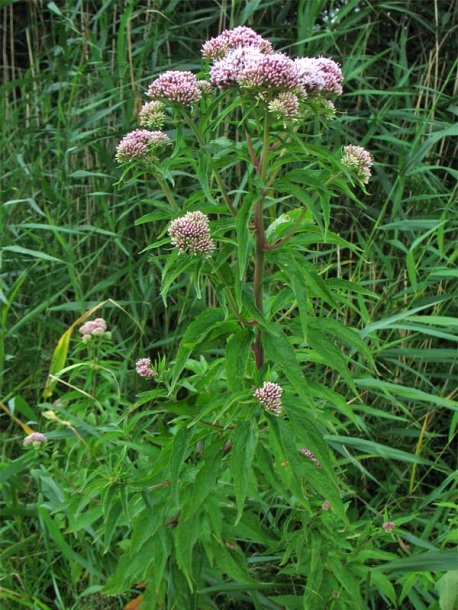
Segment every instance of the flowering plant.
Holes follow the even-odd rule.
[[[201,601],[210,595],[210,585],[227,579],[254,592],[250,596],[256,607],[330,608],[338,596],[340,608],[363,608],[360,581],[367,577],[363,569],[350,576],[346,566],[353,556],[341,478],[327,435],[332,433],[336,418],[355,420],[352,410],[328,382],[354,384],[350,368],[370,367],[371,355],[357,332],[338,321],[344,307],[354,307],[351,294],[363,290],[341,276],[325,278],[316,262],[324,248],[356,250],[332,230],[331,205],[339,196],[357,201],[348,184],[355,181],[364,189],[371,173],[372,157],[364,148],[351,144],[334,153],[323,130],[337,114],[333,99],[343,92],[343,73],[334,59],[319,57],[289,58],[248,27],[236,27],[204,43],[202,53],[206,66],[201,75],[179,70],[165,71],[147,89],[149,100],[140,111],[141,126],[163,131],[134,130],[119,143],[116,158],[122,164],[142,164],[156,179],[166,200],[155,201],[156,213],[146,215],[140,222],[167,218],[168,228],[149,247],[167,259],[163,267],[162,294],[165,304],[178,279],[186,275],[200,301],[206,293],[212,306],[199,306],[184,331],[175,358],[157,374],[148,358],[140,355],[135,369],[154,388],[143,393],[137,406],[151,402],[171,416],[152,463],[139,472],[131,494],[136,517],[129,544],[106,591],[116,594],[140,579],[148,585],[144,595],[148,607],[163,607],[172,582],[176,607],[190,607],[190,598]],[[290,589],[261,594],[278,570],[290,583]],[[278,538],[268,524],[284,522],[283,538]],[[335,523],[342,531],[339,545],[335,543]],[[256,574],[255,566],[273,566]]]

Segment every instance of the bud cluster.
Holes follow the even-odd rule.
[[[373,159],[370,153],[362,147],[353,145],[344,146],[344,152],[341,159],[342,164],[349,168],[350,170],[354,171],[356,175],[361,181],[364,184],[368,183],[371,173],[371,168],[373,164]]]
[[[140,160],[150,163],[155,163],[158,159],[157,153],[167,144],[170,142],[170,138],[164,133],[160,131],[151,131],[143,129],[137,129],[127,134],[118,145],[116,149],[116,160],[120,163],[131,161]]]
[[[284,390],[278,384],[271,382],[264,382],[263,386],[254,390],[253,396],[258,399],[266,410],[276,416],[280,416],[283,408],[281,400],[281,396]]]
[[[189,252],[196,255],[200,254],[205,257],[209,257],[215,249],[215,245],[210,235],[209,222],[208,216],[199,211],[187,213],[183,216],[174,220],[170,225],[168,231],[172,244],[178,248],[180,254]]]
[[[305,448],[300,448],[299,452],[306,457],[316,464],[318,468],[321,468],[321,465],[319,461],[309,449]]]

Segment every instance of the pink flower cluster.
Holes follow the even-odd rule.
[[[395,526],[394,522],[390,521],[387,521],[382,524],[382,528],[388,533],[391,533]]]
[[[158,160],[157,153],[162,147],[170,142],[169,137],[164,133],[160,131],[151,131],[143,129],[137,129],[127,134],[118,145],[116,149],[116,160],[120,163],[137,160],[141,160],[153,163]]]
[[[250,28],[245,26],[239,26],[231,30],[225,30],[219,36],[215,37],[204,43],[202,50],[202,54],[204,58],[218,59],[223,57],[231,50],[239,48],[251,48],[256,49],[263,53],[273,53],[272,45],[269,41],[263,38]]]
[[[209,257],[216,247],[210,235],[209,222],[208,216],[199,211],[185,213],[184,216],[173,220],[169,227],[168,232],[171,238],[171,243],[178,248],[180,254],[188,252],[195,254],[200,254],[205,257]]]
[[[341,159],[342,164],[344,165],[354,172],[361,181],[364,184],[368,183],[371,173],[371,168],[373,164],[373,159],[370,153],[362,147],[352,145],[344,146],[344,152]]]
[[[32,432],[32,433],[25,437],[23,441],[23,446],[27,446],[31,445],[36,449],[47,442],[47,440],[46,436],[41,433],[37,432]]]
[[[166,71],[157,78],[149,87],[146,94],[154,100],[164,100],[189,106],[194,104],[200,100],[202,96],[202,92],[207,84],[205,81],[198,81],[195,75],[189,71]]]
[[[312,461],[316,464],[318,468],[321,468],[321,465],[319,461],[309,449],[305,448],[301,448],[299,451],[300,453]]]
[[[273,100],[268,104],[269,111],[279,119],[293,119],[299,115],[299,100],[297,95],[291,91],[286,91],[281,93]]]
[[[149,378],[156,376],[156,373],[152,367],[150,358],[140,358],[136,363],[136,372],[140,377]]]
[[[266,410],[276,416],[280,416],[283,408],[281,400],[281,396],[284,390],[278,384],[271,382],[264,382],[263,386],[254,390],[253,396],[258,399]]]
[[[340,67],[333,60],[322,57],[312,58],[306,57],[293,60],[282,53],[274,53],[271,44],[249,28],[243,26],[230,30],[226,30],[221,35],[206,42],[203,46],[203,56],[214,60],[210,72],[210,83],[222,89],[233,85],[253,89],[274,89],[293,92],[303,99],[311,94],[324,94],[341,95],[343,78]],[[289,116],[283,112],[284,117]]]
[[[112,333],[107,332],[107,326],[106,321],[102,318],[97,318],[94,320],[85,322],[79,329],[79,333],[83,336],[82,337],[83,342],[88,342],[92,338],[96,336],[106,335],[109,339]]]

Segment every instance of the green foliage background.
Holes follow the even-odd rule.
[[[132,366],[142,354],[172,356],[189,323],[205,308],[184,280],[171,293],[165,308],[159,286],[164,259],[141,252],[154,237],[149,224],[136,224],[136,219],[154,209],[154,200],[162,196],[153,180],[144,175],[120,184],[121,171],[114,161],[114,149],[121,136],[136,126],[136,118],[146,86],[165,68],[200,69],[200,44],[226,27],[247,24],[290,55],[326,55],[341,63],[346,81],[331,134],[335,142],[363,144],[373,154],[376,163],[363,208],[348,200],[333,203],[331,229],[360,248],[360,254],[333,245],[319,248],[309,258],[326,278],[351,279],[378,296],[369,303],[362,296],[355,305],[364,315],[363,321],[348,307],[340,321],[357,327],[376,360],[378,377],[355,379],[361,398],[353,408],[357,424],[336,422],[335,434],[327,439],[345,467],[348,485],[357,492],[349,498],[351,518],[385,520],[385,510],[409,523],[401,537],[401,556],[448,548],[457,540],[452,528],[456,497],[454,436],[458,422],[456,400],[456,199],[457,116],[456,1],[252,0],[169,0],[18,2],[2,0],[2,193],[0,251],[0,395],[8,411],[24,422],[41,422],[42,396],[55,344],[72,323],[90,308],[110,299],[99,312],[110,322],[116,347],[110,355],[120,389],[110,404],[130,406],[144,388]],[[5,491],[2,509],[2,563],[8,607],[53,608],[86,608],[73,554],[87,543],[81,539],[66,542],[58,521],[51,518],[45,507],[58,501],[59,490],[48,487],[45,497],[35,498],[33,481],[40,478],[40,465],[23,456],[21,429],[3,410],[2,423]],[[419,563],[400,584],[405,592],[402,608],[435,608],[441,591],[433,566]],[[337,373],[318,364],[314,374],[339,394],[348,391]],[[115,560],[111,550],[103,567],[95,553],[86,571],[105,580]],[[122,596],[108,603],[93,590],[90,607],[122,607]]]

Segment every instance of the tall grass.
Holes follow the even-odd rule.
[[[331,247],[308,255],[334,281],[356,280],[374,296],[359,295],[356,309],[363,313],[362,320],[351,310],[344,312],[348,323],[357,325],[376,358],[378,376],[356,375],[361,398],[353,404],[358,424],[340,423],[328,441],[339,455],[354,493],[349,499],[353,513],[359,517],[388,514],[407,523],[398,542],[406,558],[423,550],[449,549],[456,491],[454,438],[457,426],[456,315],[456,237],[457,79],[456,38],[458,10],[457,1],[278,0],[167,0],[25,2],[4,0],[2,7],[2,205],[0,211],[0,394],[3,405],[3,462],[8,466],[2,510],[2,554],[6,607],[50,608],[121,607],[124,600],[103,600],[95,588],[82,600],[71,546],[83,548],[92,582],[103,583],[116,559],[111,549],[103,566],[86,539],[67,544],[56,520],[49,521],[44,505],[59,506],[51,485],[37,498],[30,483],[39,477],[39,466],[29,475],[30,461],[20,455],[21,430],[11,415],[28,422],[39,421],[40,403],[54,347],[66,328],[91,307],[110,299],[120,307],[105,305],[103,312],[114,330],[115,341],[126,357],[118,357],[120,390],[129,403],[141,389],[131,367],[139,353],[168,354],[191,316],[203,306],[197,300],[185,315],[183,298],[194,298],[184,283],[175,291],[166,309],[158,291],[164,259],[140,252],[150,239],[147,226],[135,221],[154,207],[160,195],[156,184],[144,175],[124,182],[112,158],[117,140],[135,126],[142,95],[148,83],[167,66],[196,70],[201,43],[225,28],[246,23],[293,55],[327,55],[342,63],[346,81],[332,135],[344,143],[361,143],[374,154],[376,177],[360,204],[341,200],[332,211],[333,229],[360,248],[361,255]],[[400,608],[435,608],[434,570],[427,566],[400,575]],[[338,377],[322,364],[321,379],[338,393],[345,390]]]

